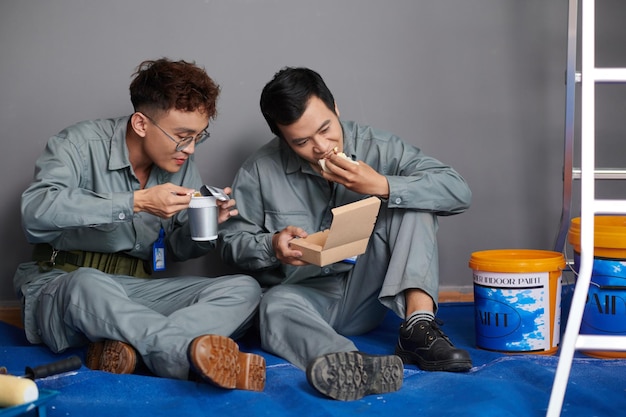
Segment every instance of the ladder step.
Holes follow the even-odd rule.
[[[613,82],[626,82],[626,68],[595,68],[593,72],[596,82],[604,82],[608,83]]]
[[[593,212],[597,214],[626,214],[626,200],[613,200],[597,199],[593,201]]]
[[[591,335],[583,334],[579,334],[576,341],[576,349],[583,350],[593,350],[616,351],[626,351],[626,336]]]
[[[594,175],[596,179],[603,179],[607,180],[618,179],[626,179],[626,169],[612,168],[599,168],[594,171]],[[572,168],[572,179],[580,179],[582,172],[580,168]]]

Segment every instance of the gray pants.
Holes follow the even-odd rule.
[[[358,350],[346,336],[362,334],[375,328],[381,323],[388,309],[405,318],[405,307],[404,290],[414,288],[421,289],[430,295],[437,307],[439,275],[438,254],[436,235],[438,224],[437,217],[430,213],[396,209],[382,208],[365,254],[359,256],[354,268],[344,274],[312,277],[294,284],[283,284],[272,287],[264,293],[259,310],[259,322],[262,345],[264,349],[285,359],[302,369],[314,358],[327,353]]]
[[[235,337],[243,332],[254,315],[261,296],[261,289],[255,280],[243,274],[217,278],[187,277],[156,279],[146,279],[106,274],[91,268],[80,268],[74,272],[62,273],[47,279],[47,283],[39,288],[35,299],[29,299],[28,294],[32,292],[26,289],[25,309],[32,307],[33,317],[41,340],[56,352],[72,347],[84,346],[87,342],[108,339],[123,341],[133,346],[138,352],[149,369],[160,376],[187,380],[189,369],[187,349],[192,339],[202,334],[216,334]]]

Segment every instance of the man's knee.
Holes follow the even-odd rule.
[[[70,296],[75,295],[101,293],[103,286],[118,286],[110,276],[96,269],[90,268],[80,268],[57,278],[52,284],[56,284],[58,288],[56,289],[61,289],[65,295]]]
[[[284,308],[289,308],[288,306],[291,304],[290,299],[287,295],[288,292],[284,290],[283,286],[279,285],[266,291],[263,295],[261,299],[259,307],[259,311],[262,316],[267,315],[271,311],[281,310]]]
[[[298,315],[297,312],[302,311],[313,311],[315,308],[313,301],[304,293],[302,288],[289,285],[278,285],[265,292],[261,300],[259,308],[259,315],[262,322],[284,321],[288,321]]]
[[[258,282],[252,277],[245,275],[237,275],[232,277],[231,276],[233,286],[246,295],[246,298],[252,300],[256,301],[260,300],[262,294],[262,290]]]

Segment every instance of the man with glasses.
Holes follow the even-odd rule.
[[[141,62],[130,86],[130,96],[135,111],[131,116],[81,122],[50,138],[44,151],[37,161],[34,180],[22,195],[22,220],[27,240],[34,245],[33,260],[20,264],[14,278],[15,289],[22,302],[25,333],[31,343],[44,343],[55,352],[87,345],[86,364],[90,368],[119,374],[132,373],[142,364],[158,376],[182,379],[199,378],[220,387],[261,391],[265,382],[265,362],[262,356],[240,352],[234,339],[247,329],[260,301],[261,289],[255,280],[245,274],[212,278],[191,276],[163,278],[163,264],[198,257],[215,248],[215,241],[199,242],[191,239],[186,209],[194,192],[201,187],[202,181],[193,157],[195,147],[207,138],[209,122],[215,117],[219,88],[203,69],[192,63],[163,59]],[[225,202],[218,201],[218,222],[223,223],[238,212],[232,199]]]
[[[210,137],[210,134],[207,130],[208,126],[196,135],[188,136],[181,138],[177,139],[173,137],[169,134],[164,129],[160,127],[154,119],[146,115],[143,115],[148,119],[160,130],[171,140],[176,144],[175,150],[178,152],[182,151],[188,147],[192,142],[197,145]]]

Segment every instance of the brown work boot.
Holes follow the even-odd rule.
[[[92,370],[98,370],[118,374],[132,374],[135,370],[137,363],[137,354],[133,347],[121,341],[108,340],[104,341],[90,343],[86,355],[85,365]]]
[[[240,352],[237,344],[230,338],[218,335],[204,335],[195,338],[190,344],[188,350],[188,356],[192,370],[196,372],[203,380],[223,388],[256,391],[263,391],[265,383],[265,359],[259,355]]]

